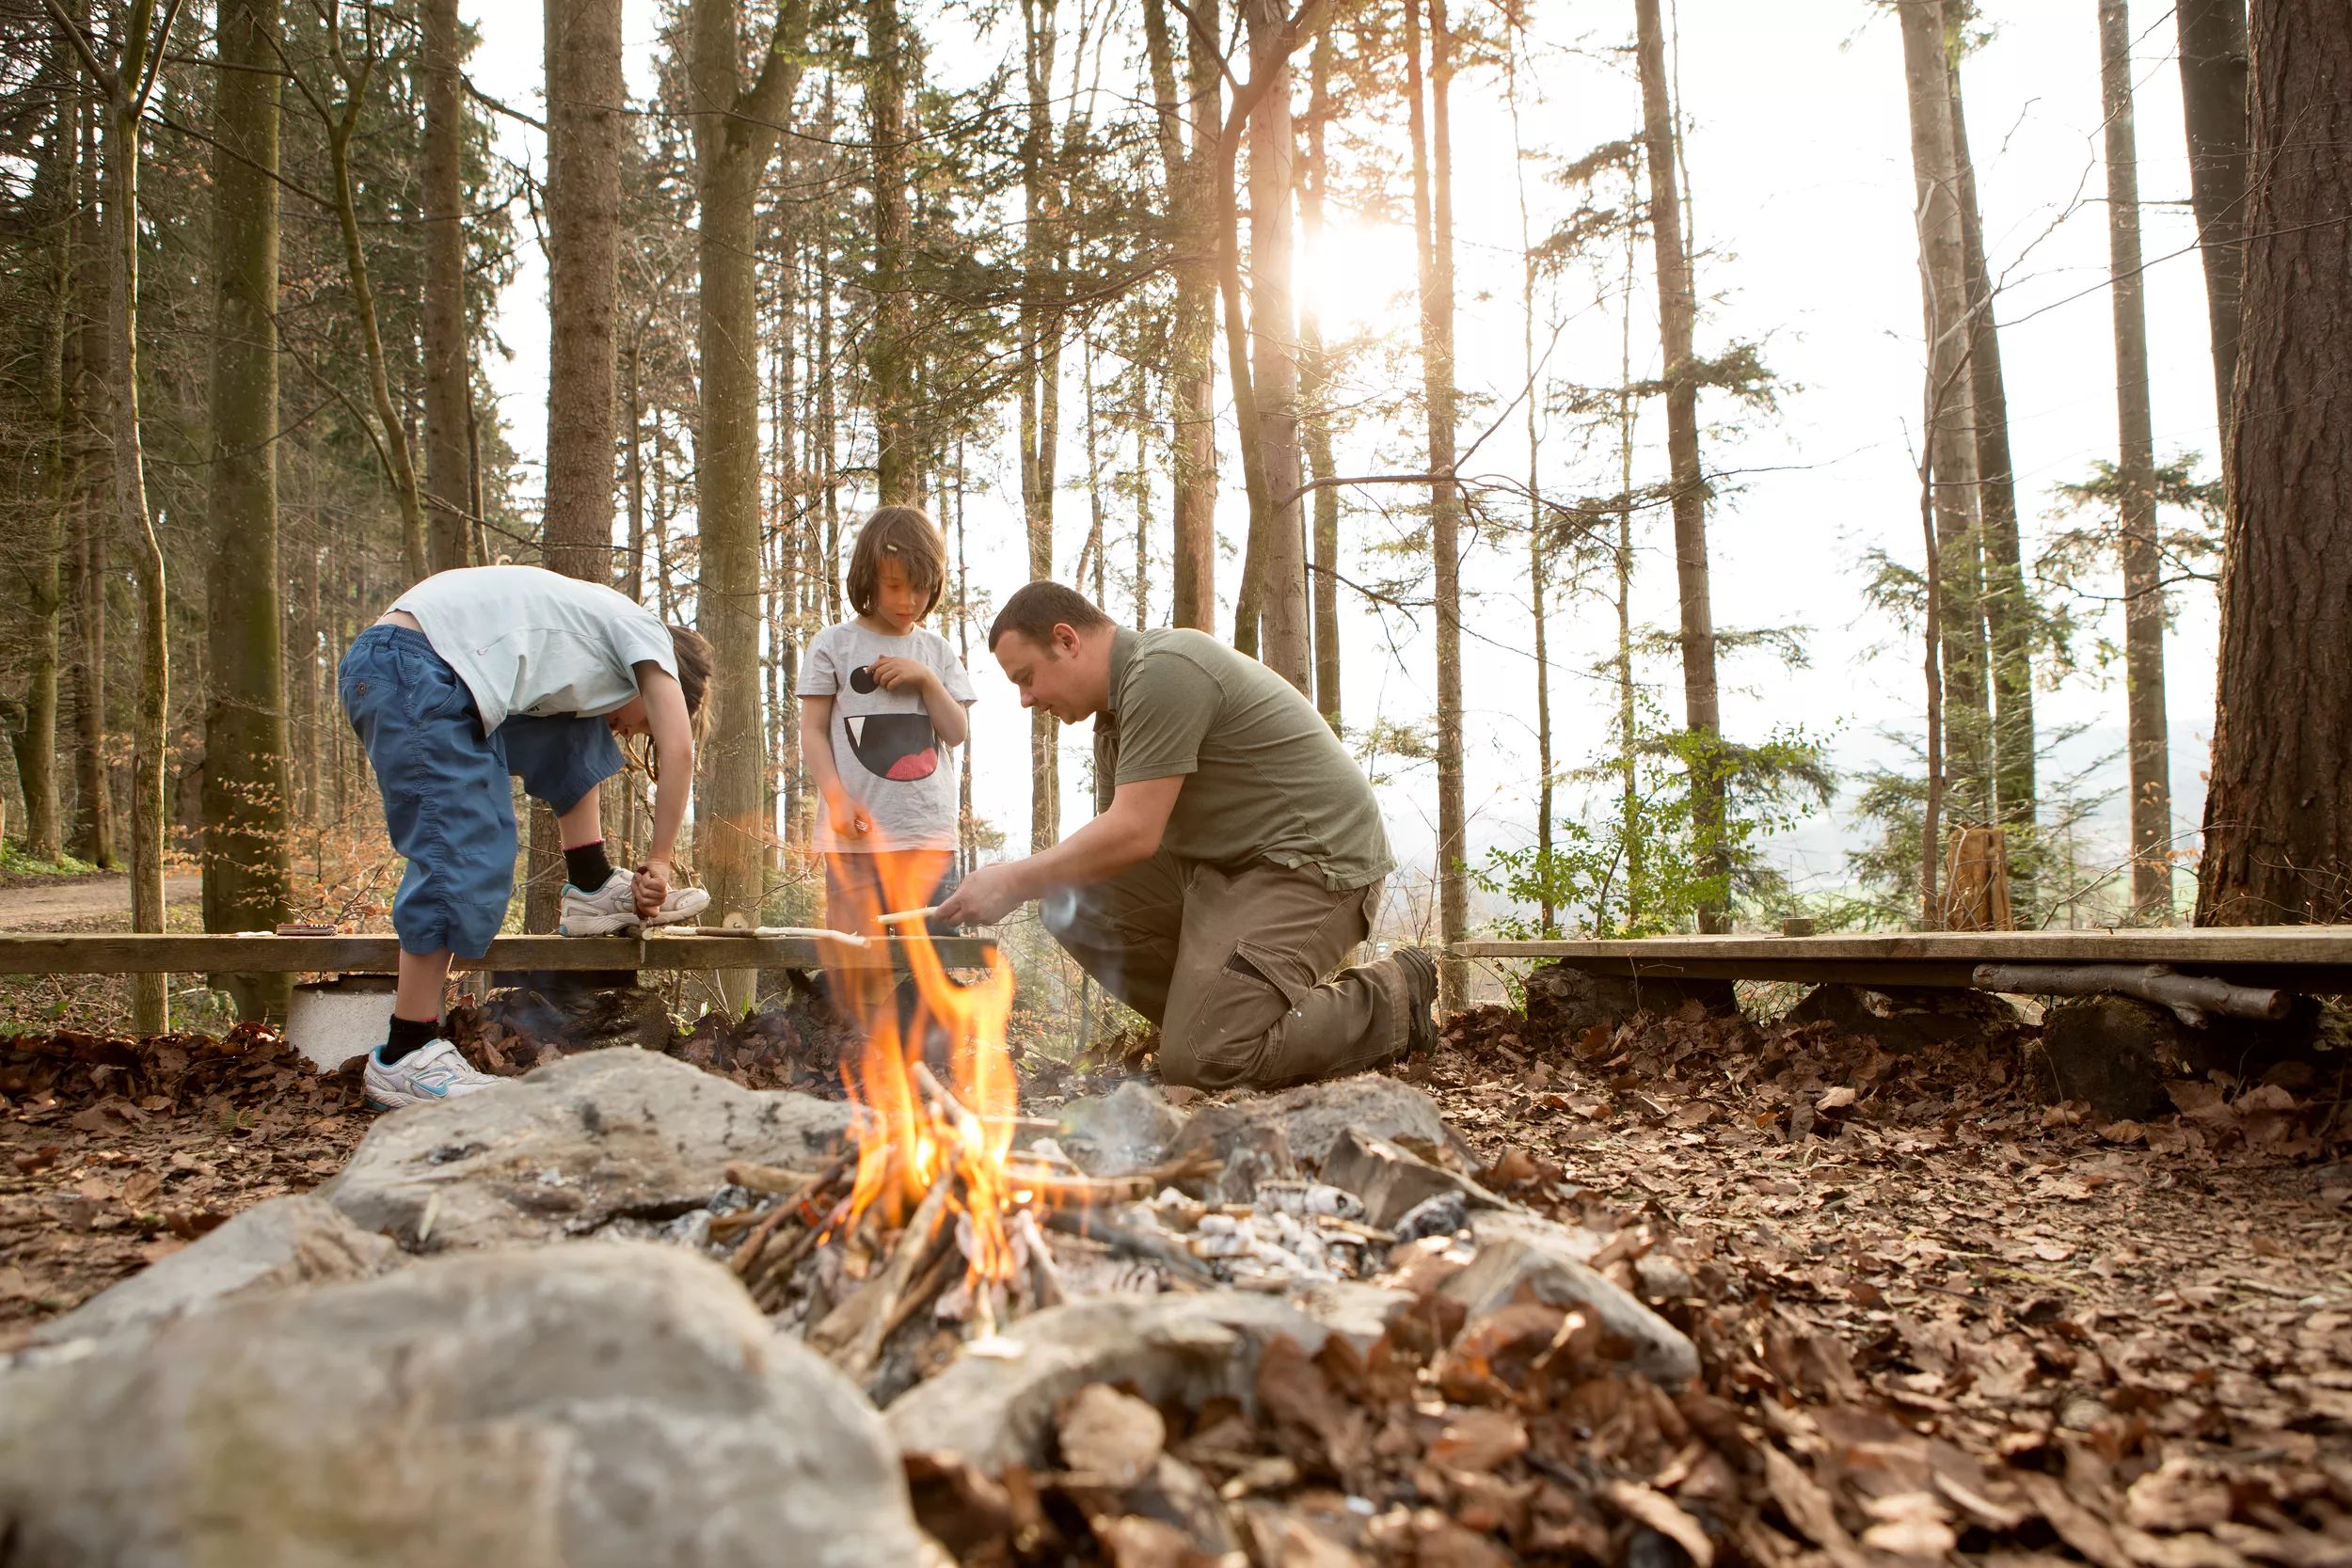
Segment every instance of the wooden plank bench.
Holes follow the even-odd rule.
[[[2034,994],[2038,976],[2057,992],[2067,972],[2111,966],[2156,966],[2182,975],[2212,977],[2238,986],[2314,994],[2352,995],[2352,926],[1844,934],[1810,936],[1669,936],[1627,940],[1470,941],[1454,949],[1463,958],[1561,962],[1587,973],[1625,977],[1758,980],[1989,989]]]
[[[282,936],[265,933],[0,934],[0,974],[274,973],[319,974],[393,973],[399,944],[392,935]],[[691,971],[838,967],[866,968],[904,964],[905,939],[872,939],[859,944],[820,936],[733,933],[598,937],[504,936],[494,939],[487,956],[478,960],[458,959],[454,968],[478,971],[626,970]],[[937,938],[932,944],[950,967],[976,967],[989,962],[995,943],[978,937]]]

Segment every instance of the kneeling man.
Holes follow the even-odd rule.
[[[1050,933],[1100,983],[1161,1028],[1160,1069],[1168,1083],[1205,1087],[1291,1085],[1378,1067],[1434,1043],[1435,958],[1417,946],[1371,963],[1340,968],[1370,933],[1391,855],[1371,785],[1306,697],[1266,667],[1199,631],[1124,629],[1074,590],[1042,580],[1015,592],[993,621],[988,645],[1028,707],[1041,707],[1068,724],[1094,718],[1098,816],[1048,850],[973,872],[938,913],[943,926],[991,924],[1035,898]]]

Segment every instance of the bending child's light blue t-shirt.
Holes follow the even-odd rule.
[[[833,699],[831,736],[834,765],[844,788],[866,809],[875,830],[868,839],[836,838],[827,813],[818,811],[816,848],[821,853],[866,852],[886,849],[954,849],[961,844],[958,780],[921,696],[909,691],[890,691],[873,679],[871,665],[883,656],[913,659],[938,672],[948,696],[968,707],[977,698],[967,673],[946,641],[919,626],[902,637],[886,637],[850,621],[825,628],[813,637],[803,663],[795,695]]]
[[[650,660],[674,678],[677,674],[674,641],[658,616],[613,589],[537,567],[507,565],[456,569],[438,573],[409,589],[392,607],[412,616],[436,653],[453,668],[474,699],[485,734],[495,731],[511,714],[599,716],[621,707],[640,692],[634,665]]]

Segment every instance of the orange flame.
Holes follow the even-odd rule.
[[[878,1205],[886,1223],[899,1225],[938,1181],[954,1180],[948,1203],[970,1214],[974,1235],[971,1273],[989,1281],[1010,1277],[1014,1259],[1003,1220],[1015,1199],[1004,1167],[1016,1129],[1019,1087],[1005,1040],[1015,984],[1010,967],[998,957],[983,980],[964,986],[952,978],[920,921],[882,931],[870,885],[850,889],[855,909],[831,912],[869,943],[828,952],[827,967],[836,1000],[865,1036],[859,1061],[841,1069],[849,1096],[866,1112],[858,1124],[859,1161],[845,1221],[850,1223]],[[949,851],[881,850],[871,856],[888,911],[924,905],[952,858]],[[925,1083],[925,1041],[936,1033],[947,1042],[947,1097]],[[912,981],[911,998],[875,948],[883,934],[901,936]]]

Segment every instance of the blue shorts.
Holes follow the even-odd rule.
[[[449,950],[468,958],[481,958],[503,923],[512,894],[518,838],[508,778],[520,777],[528,794],[563,814],[626,764],[604,718],[513,716],[485,736],[470,692],[420,631],[379,624],[359,634],[339,667],[339,696],[377,777],[391,844],[408,861],[391,912],[403,950],[421,954]]]

